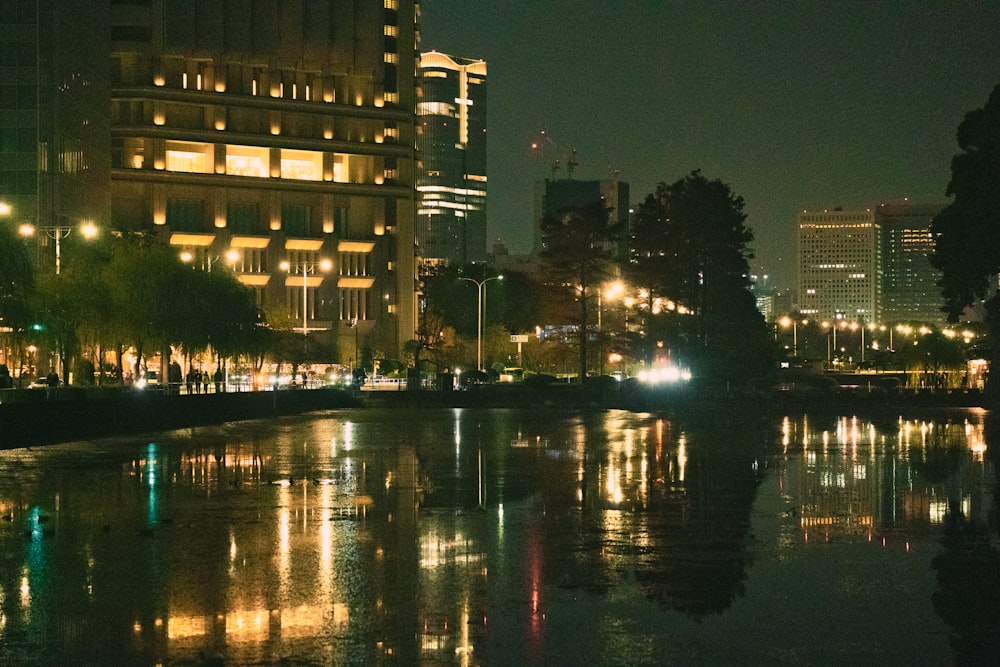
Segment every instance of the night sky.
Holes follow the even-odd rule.
[[[882,202],[945,203],[951,158],[957,151],[954,132],[967,111],[981,107],[1000,78],[1000,2],[702,2],[563,0],[424,0],[421,49],[488,61],[489,237],[503,239],[514,254],[530,251],[533,182],[551,175],[550,162],[577,149],[576,179],[602,179],[615,175],[630,184],[633,206],[661,182],[672,183],[695,169],[724,182],[746,200],[747,223],[754,231],[755,272],[768,273],[778,287],[795,287],[795,215],[802,209],[870,207]],[[551,140],[544,155],[530,149],[543,129]]]

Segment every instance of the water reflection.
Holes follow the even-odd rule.
[[[385,412],[368,410],[168,433],[148,441],[111,440],[0,453],[0,663],[193,663],[218,656],[231,663],[505,663],[787,662],[817,664],[885,658],[946,662],[954,655],[983,655],[969,628],[996,628],[996,616],[979,609],[971,622],[965,598],[980,599],[966,575],[996,582],[998,564],[989,558],[995,481],[986,448],[982,413],[958,411],[933,420],[812,419],[691,421],[620,412],[584,415],[510,411]],[[973,569],[962,570],[970,552],[980,554]]]

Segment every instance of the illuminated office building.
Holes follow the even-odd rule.
[[[937,284],[940,274],[929,262],[934,249],[934,242],[930,229],[933,218],[943,209],[945,205],[902,205],[882,205],[875,210],[875,219],[881,230],[883,277],[881,319],[887,322],[916,321],[929,324],[945,325],[947,316],[941,309],[943,302],[940,288]]]
[[[882,205],[874,209],[810,211],[799,214],[799,311],[804,315],[821,320],[843,319],[859,322],[917,322],[943,325],[945,321],[940,288],[936,285],[940,273],[929,263],[934,244],[930,229],[932,219],[944,206],[904,204]]]
[[[480,262],[486,260],[486,196],[487,190],[486,159],[486,63],[481,60],[463,60],[435,52],[421,54],[420,73],[420,100],[417,108],[419,161],[417,179],[418,198],[417,232],[418,252],[423,263],[433,264]]]
[[[879,274],[881,270],[879,232],[872,210],[830,210],[814,212],[802,212],[798,217],[799,228],[798,243],[799,271],[799,313],[820,320],[846,319],[852,321],[874,322],[879,310],[881,281]]]
[[[309,328],[336,330],[343,362],[353,352],[358,331],[366,344],[397,351],[415,330],[414,192],[415,88],[418,1],[412,0],[249,0],[226,2],[183,0],[6,0],[2,3],[4,105],[0,197],[11,200],[21,218],[91,218],[108,227],[156,234],[205,269],[218,260],[230,266],[270,312],[280,309]],[[32,163],[38,163],[37,184],[31,181]],[[18,66],[14,75],[5,67],[12,59]]]

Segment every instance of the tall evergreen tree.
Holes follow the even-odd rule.
[[[616,245],[621,232],[620,226],[610,221],[610,210],[601,200],[588,205],[566,208],[545,217],[540,224],[543,246],[541,256],[546,265],[549,277],[552,282],[576,293],[579,306],[577,324],[579,335],[579,376],[581,383],[587,375],[587,349],[589,318],[589,301],[611,273],[616,255]]]
[[[958,321],[965,308],[984,299],[992,346],[991,369],[1000,369],[1000,300],[995,289],[997,275],[1000,271],[1000,85],[996,85],[983,108],[968,112],[958,128],[957,141],[961,152],[952,159],[951,176],[946,192],[954,200],[933,220],[932,229],[936,244],[931,262],[942,272],[939,282],[944,300],[944,309],[950,321]],[[1000,401],[1000,388],[994,380],[988,384],[987,391],[994,403]]]
[[[749,260],[752,256],[749,245],[753,238],[752,231],[745,225],[744,200],[719,180],[708,180],[698,170],[670,185],[660,183],[638,208],[634,222],[633,250],[628,272],[631,280],[648,291],[650,307],[655,297],[672,300],[677,310],[662,316],[672,321],[662,327],[675,349],[684,354],[688,363],[699,366],[699,372],[719,379],[744,381],[766,371],[769,359],[766,326],[749,290]],[[691,315],[676,314],[687,310]]]

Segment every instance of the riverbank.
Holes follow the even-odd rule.
[[[66,388],[53,390],[40,389],[0,398],[0,449],[6,449],[120,435],[130,435],[243,420],[282,416],[327,409],[353,407],[360,405],[355,392],[334,388],[249,392],[230,392],[169,396],[147,391],[88,391]]]
[[[690,388],[621,388],[614,385],[580,387],[561,384],[534,387],[520,384],[476,385],[465,391],[361,391],[339,388],[327,388],[163,396],[154,392],[77,390],[73,388],[23,391],[0,397],[0,450],[120,435],[131,435],[244,420],[283,416],[328,409],[383,407],[420,408],[513,408],[535,410],[595,410],[616,409],[663,414],[703,415],[709,418],[755,415],[766,418],[791,414],[846,413],[864,415],[945,409],[985,407],[980,392],[935,392],[812,390],[721,391]]]

